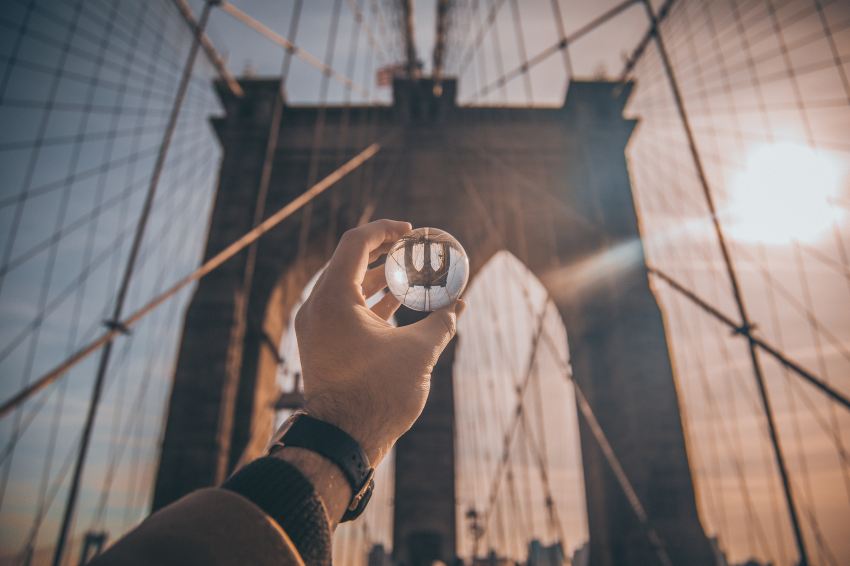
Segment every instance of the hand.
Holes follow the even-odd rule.
[[[387,322],[400,305],[390,292],[370,309],[365,300],[385,287],[384,265],[368,270],[368,265],[387,252],[393,243],[412,228],[411,223],[385,220],[379,220],[344,233],[329,264],[296,316],[295,327],[301,359],[307,413],[339,427],[359,441],[374,467],[380,462],[398,438],[412,426],[421,413],[429,394],[431,372],[440,354],[456,332],[456,319],[466,305],[460,301],[434,312],[417,323],[397,329]]]

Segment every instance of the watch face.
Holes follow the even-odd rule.
[[[292,413],[271,438],[267,454],[272,455],[285,446],[300,447],[314,452],[335,463],[343,473],[352,489],[353,495],[342,521],[352,520],[361,514],[372,496],[375,470],[369,464],[368,459],[357,442],[343,431],[332,425],[309,416],[306,411],[300,409]]]
[[[284,422],[271,438],[267,447],[266,452],[270,452],[274,446],[280,442],[283,437],[293,425],[296,420],[306,413],[304,410],[298,409],[291,414]]]

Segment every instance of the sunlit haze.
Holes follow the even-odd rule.
[[[755,144],[748,151],[743,169],[732,175],[730,182],[730,198],[725,214],[732,235],[742,240],[777,245],[797,240],[812,244],[835,227],[835,223],[845,221],[846,211],[833,203],[840,195],[845,176],[841,160],[826,151],[817,151],[805,144],[785,143]]]

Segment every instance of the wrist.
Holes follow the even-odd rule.
[[[283,453],[281,458],[301,469],[311,479],[327,506],[328,516],[332,523],[353,520],[360,516],[370,500],[374,487],[374,468],[371,464],[368,456],[356,439],[333,423],[318,418],[300,409],[289,417],[273,438],[268,453],[273,456]],[[340,477],[349,489],[340,489]],[[344,503],[342,515],[339,512],[339,503]],[[302,450],[282,452],[295,447]]]
[[[339,407],[337,403],[328,403],[323,396],[311,396],[305,404],[304,411],[310,416],[333,425],[350,435],[360,446],[368,458],[371,467],[376,468],[389,450],[395,440],[387,438],[386,430],[382,426],[372,424],[369,418],[371,414],[367,408],[361,410],[358,415]]]

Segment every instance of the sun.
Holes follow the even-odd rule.
[[[797,241],[810,243],[818,240],[837,222],[841,222],[845,214],[844,208],[831,204],[841,190],[842,172],[839,161],[830,155],[801,144],[783,142],[756,146],[748,153],[744,168],[732,176],[730,187],[730,199],[724,215],[727,227],[731,235],[738,240],[779,245]]]

